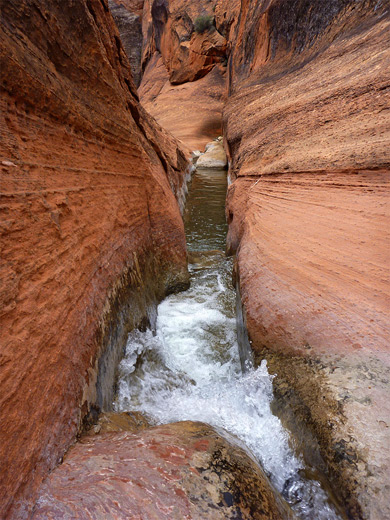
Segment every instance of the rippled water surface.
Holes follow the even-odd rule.
[[[231,285],[232,261],[223,255],[227,228],[224,213],[226,186],[226,172],[204,171],[194,174],[184,217],[190,258],[191,288],[186,292],[170,296],[159,305],[156,333],[134,331],[129,337],[124,358],[121,363],[115,407],[117,411],[141,410],[159,424],[185,420],[198,420],[223,429],[236,436],[259,461],[275,486],[292,506],[300,519],[330,520],[338,518],[319,483],[302,477],[303,464],[290,448],[288,435],[277,418],[271,413],[272,383],[265,362],[243,375],[238,354],[235,313],[235,295]]]

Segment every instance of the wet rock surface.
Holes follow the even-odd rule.
[[[139,412],[135,411],[131,412],[125,412],[121,413],[109,412],[105,412],[100,414],[96,423],[92,426],[87,434],[101,434],[109,432],[126,431],[134,433],[147,429],[151,426],[150,422],[146,416]]]
[[[116,364],[131,328],[153,320],[153,307],[165,294],[188,284],[184,230],[177,201],[182,196],[186,158],[177,142],[157,125],[139,104],[128,61],[106,1],[18,1],[2,4],[2,22],[0,32],[0,61],[2,89],[0,124],[2,135],[0,143],[1,215],[1,263],[0,440],[1,481],[0,514],[2,518],[23,518],[28,515],[34,493],[47,473],[54,468],[75,438],[84,417],[93,404],[102,405],[110,401]]]
[[[137,434],[127,432],[103,434],[84,438],[69,451],[63,463],[49,477],[43,485],[32,518],[41,520],[52,518],[107,518],[126,519],[130,518],[209,519],[294,519],[293,515],[274,492],[259,468],[242,449],[229,443],[209,426],[200,423],[182,422],[151,428]]]
[[[238,253],[236,273],[251,343],[259,361],[265,357],[275,378],[275,410],[294,434],[307,461],[326,475],[351,518],[377,520],[389,517],[389,339],[388,229],[390,19],[387,3],[368,0],[276,1],[109,0],[124,41],[134,65],[133,75],[106,0],[40,2],[20,0],[3,5],[0,50],[3,89],[0,152],[2,202],[1,330],[1,472],[0,517],[26,518],[31,508],[31,499],[43,478],[59,463],[87,414],[112,405],[114,375],[129,329],[154,323],[156,302],[166,294],[187,286],[185,242],[178,204],[183,207],[186,156],[220,134],[224,103],[223,127],[232,183],[228,193],[229,251]],[[181,432],[178,452],[186,470],[155,474],[147,463],[151,450],[133,432],[149,427],[143,417],[105,414],[94,427],[94,435],[72,449],[67,460],[46,482],[34,518],[83,517],[80,500],[95,500],[96,515],[106,519],[106,501],[114,518],[122,501],[135,510],[145,503],[155,517],[219,518],[258,518],[272,513],[253,509],[248,500],[259,497],[249,484],[233,503],[229,479],[227,496],[210,468],[209,454],[195,483],[186,444],[193,434],[192,425]],[[140,469],[145,462],[152,481],[173,485],[161,501],[152,503]],[[128,449],[146,448],[137,461],[140,479],[133,486],[126,463],[115,458]],[[92,462],[94,494],[89,497],[71,479],[77,472],[87,483]],[[134,82],[143,74],[139,92],[143,105],[183,143],[182,147],[141,108]],[[213,25],[201,32],[194,30],[197,17],[211,16]],[[139,67],[141,9],[143,29],[142,71]],[[110,462],[102,456],[103,449],[114,453]],[[124,479],[107,478],[115,469]],[[208,261],[202,252],[197,261],[201,266]],[[157,430],[166,447],[166,430]],[[137,488],[139,501],[130,493]]]
[[[300,433],[304,424],[309,426],[335,490],[353,518],[383,519],[390,515],[388,500],[390,461],[388,457],[390,411],[387,397],[389,376],[389,292],[388,271],[390,238],[387,230],[390,128],[389,67],[389,12],[386,6],[369,2],[314,2],[304,3],[244,1],[242,5],[240,22],[235,31],[236,43],[231,55],[229,84],[230,96],[224,111],[224,130],[231,161],[232,184],[229,189],[227,213],[229,223],[228,250],[237,252],[239,281],[250,339],[259,359],[266,357],[276,378],[274,382],[281,415],[289,416],[287,402],[291,403],[296,416],[295,432]]]

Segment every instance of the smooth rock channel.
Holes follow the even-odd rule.
[[[310,478],[302,460],[294,454],[291,439],[278,418],[271,413],[270,404],[273,398],[272,381],[265,363],[242,374],[237,337],[235,309],[235,294],[231,283],[232,260],[225,257],[224,252],[227,227],[224,212],[226,185],[226,171],[199,170],[194,175],[184,216],[189,254],[191,277],[191,287],[188,291],[170,296],[159,305],[156,331],[134,331],[129,337],[124,358],[119,367],[120,375],[114,408],[119,412],[137,410],[145,414],[152,423],[162,424],[185,420],[202,421],[236,437],[265,470],[274,485],[301,519],[333,520],[339,517],[319,481]]]

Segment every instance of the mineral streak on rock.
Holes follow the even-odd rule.
[[[230,159],[232,183],[228,194],[227,217],[229,221],[228,250],[237,253],[240,285],[249,333],[259,358],[267,357],[271,370],[279,375],[275,380],[279,410],[286,410],[288,402],[294,406],[295,420],[307,425],[315,437],[325,467],[339,496],[353,518],[381,519],[390,517],[388,496],[390,467],[389,444],[390,407],[388,398],[389,372],[389,251],[390,81],[390,13],[388,3],[364,1],[266,1],[242,0],[238,26],[226,25],[235,40],[229,63],[229,97],[224,112],[224,134]]]
[[[35,491],[49,471],[54,468],[75,437],[82,419],[93,403],[104,405],[107,398],[104,388],[112,388],[114,365],[129,329],[152,317],[150,309],[164,294],[187,284],[185,236],[176,197],[181,198],[186,159],[177,143],[148,116],[139,104],[128,61],[105,0],[17,0],[2,4],[2,21],[0,31],[0,65],[2,86],[0,155],[2,204],[0,289],[1,293],[0,408],[1,518],[23,518],[28,514]]]
[[[129,59],[132,73],[135,85],[138,87],[140,83],[141,77],[142,35],[142,20],[143,0],[109,0],[109,6],[118,29],[124,49]]]
[[[233,520],[239,518],[245,520],[272,520],[293,519],[294,515],[275,492],[260,469],[242,449],[229,443],[209,426],[201,423],[183,422],[151,428],[138,433],[120,432],[85,437],[69,451],[62,465],[53,472],[42,486],[32,518],[38,520],[58,518],[97,519],[108,519],[149,518],[174,520],[191,519]]]

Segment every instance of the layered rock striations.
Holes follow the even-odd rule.
[[[242,0],[239,24],[233,30],[235,41],[229,63],[229,96],[224,112],[224,135],[231,164],[230,173],[233,182],[229,189],[227,215],[229,222],[228,249],[237,253],[237,271],[248,329],[253,348],[260,358],[267,357],[272,372],[278,375],[274,381],[279,411],[302,435],[302,425],[306,424],[307,431],[301,446],[307,457],[325,470],[352,518],[384,519],[390,515],[388,499],[390,460],[388,455],[390,410],[387,396],[390,378],[389,331],[389,238],[390,96],[390,15],[388,3],[364,1],[291,2],[283,1],[260,2]],[[295,420],[288,410],[288,404],[294,408]]]
[[[142,104],[189,149],[201,148],[221,132],[222,109],[225,146],[229,159],[231,184],[228,195],[229,251],[237,254],[236,275],[251,343],[258,359],[266,358],[274,377],[275,411],[296,434],[297,447],[310,464],[326,474],[350,518],[387,519],[388,515],[390,409],[387,396],[390,377],[389,342],[389,206],[388,183],[390,164],[390,19],[388,3],[375,0],[247,0],[190,2],[186,0],[109,0],[132,65]],[[0,517],[26,517],[41,480],[56,466],[80,428],[81,420],[101,408],[110,409],[116,364],[129,329],[153,323],[155,302],[165,294],[187,284],[185,244],[179,206],[183,204],[185,157],[181,147],[141,108],[124,48],[104,0],[57,1],[20,0],[4,5],[0,41],[2,84],[1,117],[1,263],[0,452],[1,476]],[[192,514],[191,489],[181,487],[193,470],[188,462],[204,444],[191,444],[191,429],[178,433],[177,425],[149,433],[147,421],[139,417],[107,417],[94,428],[108,431],[136,426],[146,432],[104,434],[76,446],[40,490],[41,497],[34,514],[37,519],[79,508],[77,501],[86,498],[79,486],[66,491],[76,473],[84,483],[96,485],[95,477],[104,473],[102,483],[94,488],[97,509],[112,498],[112,488],[121,500],[132,501],[129,490],[139,483],[120,458],[131,449],[144,450],[138,463],[140,483],[148,460],[163,470],[157,473],[148,466],[150,481],[168,484],[178,501],[163,493],[157,497],[163,514]],[[202,497],[220,498],[221,491],[197,474],[195,487]],[[149,500],[151,490],[144,487],[132,509]],[[124,478],[113,487],[108,474],[114,469]],[[184,452],[181,469],[169,456]],[[204,30],[196,29],[199,17],[206,19]],[[156,433],[161,436],[158,447],[149,441]],[[230,496],[226,495],[217,507],[229,506]],[[198,430],[194,437],[215,435]],[[113,455],[108,463],[101,454]]]
[[[165,293],[187,285],[185,237],[177,199],[182,196],[186,159],[177,143],[148,116],[139,104],[128,61],[105,0],[55,1],[18,0],[3,4],[0,34],[1,104],[1,242],[0,459],[1,470],[0,513],[1,518],[23,518],[27,516],[35,493],[42,480],[59,462],[78,432],[81,422],[92,406],[109,407],[115,364],[130,328],[153,320],[153,306]]]
[[[216,29],[216,1],[210,2],[206,1],[194,2],[187,0],[155,1],[147,0],[144,5],[143,18],[143,53],[142,64],[143,76],[139,90],[142,103],[164,128],[168,129],[190,149],[203,148],[210,139],[220,135],[223,103],[225,90],[227,39]]]

